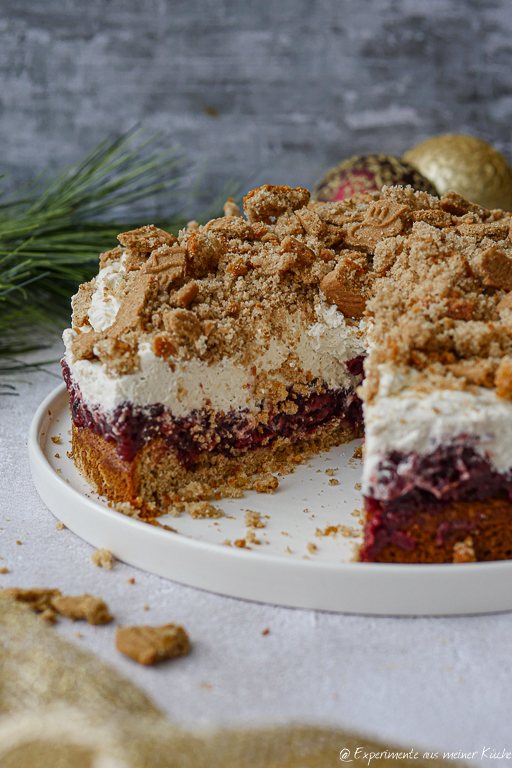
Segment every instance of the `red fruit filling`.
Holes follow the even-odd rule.
[[[415,549],[415,541],[407,532],[418,512],[439,513],[455,502],[462,501],[482,501],[489,498],[505,498],[512,501],[512,473],[498,473],[487,458],[476,452],[475,448],[463,434],[450,444],[438,447],[432,454],[421,456],[415,453],[403,454],[396,451],[390,452],[380,463],[377,471],[379,479],[376,487],[380,500],[365,496],[365,507],[369,520],[365,528],[364,544],[360,554],[361,559],[373,561],[388,544],[398,546],[407,551]],[[475,523],[460,521],[444,521],[437,528],[436,545],[441,546],[456,530],[470,530]]]
[[[174,417],[163,404],[158,403],[142,407],[127,402],[117,406],[113,412],[105,414],[100,408],[89,407],[84,403],[81,392],[72,380],[69,368],[63,359],[62,364],[63,375],[69,392],[72,417],[76,427],[86,427],[110,442],[115,441],[117,452],[121,459],[130,461],[141,447],[156,436],[163,437],[168,446],[175,450],[181,463],[187,467],[195,463],[203,451],[215,451],[228,455],[239,449],[251,449],[267,444],[279,436],[297,439],[304,438],[319,428],[335,421],[343,421],[355,431],[359,430],[363,422],[361,402],[353,388],[335,390],[327,388],[319,394],[315,390],[316,381],[311,382],[308,395],[300,395],[292,392],[292,386],[288,388],[288,399],[298,407],[296,413],[271,412],[267,424],[259,423],[247,409],[233,410],[214,414],[206,409],[192,411],[187,417]],[[357,369],[360,364],[357,358],[349,362]]]

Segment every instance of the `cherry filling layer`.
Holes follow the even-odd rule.
[[[360,555],[361,559],[372,560],[389,544],[397,546],[407,551],[413,551],[416,545],[414,539],[407,531],[413,522],[417,524],[417,513],[439,514],[456,501],[481,501],[491,498],[501,498],[512,501],[512,473],[498,473],[487,458],[476,452],[474,445],[468,442],[466,436],[461,436],[450,444],[441,446],[430,455],[402,454],[396,451],[390,452],[380,463],[377,472],[379,481],[374,486],[380,498],[365,497],[365,507],[369,521],[365,528],[365,540]],[[441,546],[457,530],[469,530],[475,525],[470,520],[442,521],[437,528],[436,545]]]
[[[89,407],[84,403],[80,389],[73,383],[67,363],[62,359],[63,375],[69,392],[72,417],[76,427],[86,427],[110,442],[116,442],[116,450],[121,459],[130,461],[141,447],[155,437],[163,437],[169,447],[175,450],[180,462],[187,467],[195,463],[203,451],[214,451],[229,455],[240,449],[245,450],[268,444],[278,436],[296,439],[304,438],[320,427],[328,425],[336,421],[343,422],[355,432],[362,428],[363,420],[361,402],[353,388],[334,390],[325,387],[319,394],[315,388],[315,381],[311,382],[308,395],[301,395],[292,391],[292,386],[288,387],[288,396],[285,402],[293,403],[293,413],[269,411],[265,423],[260,422],[246,409],[214,413],[205,409],[192,411],[187,417],[174,417],[161,403],[142,407],[126,402],[116,407],[115,411],[105,414],[99,408]],[[353,375],[362,376],[362,364],[358,357],[346,365]]]

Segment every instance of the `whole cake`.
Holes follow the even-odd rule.
[[[512,244],[509,238],[510,214],[483,209],[450,192],[440,198],[396,186],[330,203],[311,202],[307,189],[265,185],[244,198],[245,219],[231,200],[225,205],[226,216],[172,235],[151,225],[119,236],[121,246],[100,256],[100,273],[73,298],[73,328],[65,332],[66,354],[63,364],[73,415],[73,455],[78,467],[97,491],[150,517],[184,499],[238,495],[243,488],[271,491],[277,486],[276,471],[286,472],[307,456],[362,434],[362,397],[366,436],[363,476],[366,521],[361,561],[454,562],[512,558],[512,362]]]

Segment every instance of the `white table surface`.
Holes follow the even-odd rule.
[[[117,562],[111,572],[97,567],[90,561],[93,548],[69,531],[56,529],[57,520],[40,500],[31,480],[27,450],[27,435],[32,416],[42,399],[60,382],[51,374],[37,371],[17,383],[18,396],[0,396],[0,565],[10,567],[10,573],[0,576],[0,586],[56,587],[66,594],[90,593],[104,599],[119,624],[183,624],[190,636],[194,648],[188,657],[148,669],[120,655],[114,647],[115,623],[100,628],[61,619],[56,632],[98,655],[145,690],[172,720],[187,727],[206,724],[226,726],[301,723],[337,726],[410,747],[455,751],[512,750],[510,715],[512,711],[512,614],[446,618],[379,618],[290,609],[241,601],[182,586]],[[58,357],[61,347],[39,352],[39,360]],[[507,765],[511,762],[478,757],[476,764]],[[47,370],[59,373],[56,363]]]

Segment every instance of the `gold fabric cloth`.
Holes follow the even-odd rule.
[[[350,764],[340,761],[340,750],[349,750],[352,759],[358,747],[379,753],[384,750],[406,752],[408,748],[377,744],[362,737],[337,730],[302,726],[266,729],[186,732],[176,727],[164,717],[143,692],[93,655],[59,638],[55,631],[25,606],[8,601],[0,604],[0,768],[207,768],[326,768],[343,765],[368,765],[367,760],[355,758]],[[423,758],[420,750],[417,759],[382,758],[371,760],[371,767],[395,765],[437,768],[448,764],[441,760]]]

